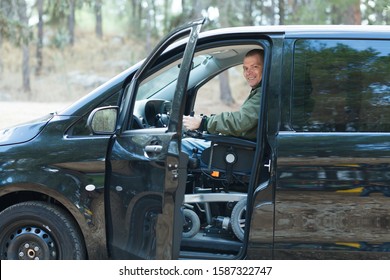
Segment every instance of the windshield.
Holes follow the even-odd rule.
[[[175,63],[173,67],[171,64],[168,68],[161,70],[157,72],[150,78],[144,81],[140,86],[138,91],[136,100],[141,100],[150,98],[163,89],[169,85],[177,81],[178,74],[180,70],[180,64]],[[210,56],[201,55],[194,58],[193,61],[192,69],[196,68],[205,60],[209,59]]]

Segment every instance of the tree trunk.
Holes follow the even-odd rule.
[[[35,75],[40,76],[42,70],[43,60],[43,56],[42,52],[43,46],[43,4],[44,0],[37,0],[37,3],[36,3],[38,11],[38,29],[37,42],[36,57],[37,63]]]
[[[30,69],[29,60],[30,56],[29,51],[29,47],[28,43],[24,43],[22,47],[23,56],[22,61],[22,65],[23,85],[23,90],[28,93],[32,92],[31,91],[30,82]],[[31,97],[29,93],[29,98]]]
[[[360,1],[356,1],[352,8],[353,13],[353,17],[354,21],[353,24],[356,25],[360,25],[362,22],[362,17],[360,7]]]
[[[19,19],[23,26],[22,31],[23,34],[22,39],[22,70],[23,88],[24,92],[30,93],[31,92],[30,81],[30,69],[29,60],[30,56],[29,51],[29,31],[28,22],[27,9],[27,5],[25,0],[19,0],[17,4],[18,4],[18,13]]]
[[[154,35],[158,34],[158,30],[157,17],[159,13],[158,6],[157,8],[156,1],[154,0],[152,2],[151,0],[152,6],[153,17],[153,21],[152,34]],[[149,15],[148,17],[150,17]]]
[[[191,13],[191,18],[188,20],[191,20],[199,18],[202,16],[202,7],[201,0],[196,0],[192,2],[193,6],[192,15]]]
[[[131,2],[132,12],[132,16],[130,20],[131,24],[131,30],[133,34],[137,37],[141,36],[143,34],[141,29],[142,15],[142,1],[138,0],[132,0]]]
[[[169,0],[164,0],[164,27],[163,32],[166,33],[170,31],[169,28],[170,28],[169,23],[169,19],[171,16],[170,9],[171,11],[171,1]]]
[[[223,71],[219,76],[220,84],[219,82],[220,94],[220,98],[223,103],[230,106],[231,105],[235,103],[235,102],[232,96],[230,86],[229,79],[229,75],[228,71]]]
[[[246,0],[244,3],[244,25],[252,26],[254,23],[252,15],[253,9],[253,0]]]
[[[232,96],[229,81],[229,71],[223,71],[219,76],[219,80],[220,98],[223,103],[229,105],[234,104],[234,100]],[[220,19],[221,27],[226,27],[228,26],[228,22],[229,12],[228,14],[229,6],[229,1],[226,1],[221,8],[222,14],[221,12]]]
[[[17,9],[16,6],[14,8],[15,3],[10,0],[4,1],[5,0],[0,0],[0,8],[1,20],[3,21],[0,26],[0,79],[3,77],[4,65],[3,59],[4,55],[2,52],[2,48],[3,40],[8,38],[7,37],[9,32],[9,27],[10,23],[8,22],[7,21],[7,17],[8,17],[12,18],[13,14]]]
[[[279,0],[279,25],[283,25],[285,24],[284,20],[285,16],[285,4],[284,0]]]
[[[103,38],[103,34],[102,17],[102,1],[100,0],[96,0],[95,3],[95,16],[96,22],[95,29],[95,33],[98,38],[101,39]]]
[[[2,56],[3,58],[2,51],[2,36],[0,33],[0,80],[2,79],[3,73],[3,60]]]
[[[74,34],[75,24],[75,0],[69,0],[69,7],[68,24],[69,42],[69,43],[72,47],[74,44],[75,38]]]
[[[146,50],[148,56],[150,54],[152,49],[151,42],[151,31],[152,27],[151,20],[151,8],[150,1],[148,1],[147,9],[146,14],[147,12],[146,29],[146,35],[145,33],[146,39]]]
[[[355,0],[355,3],[352,4],[344,10],[339,11],[339,13],[338,22],[334,22],[337,24],[349,24],[360,25],[362,22],[362,16],[360,12],[360,2],[359,0]],[[337,11],[338,7],[334,7],[337,13]]]

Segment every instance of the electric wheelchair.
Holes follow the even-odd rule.
[[[256,143],[251,141],[235,137],[210,134],[198,134],[197,136],[211,142],[210,147],[203,151],[199,159],[195,150],[189,160],[187,185],[183,208],[184,221],[183,232],[182,234],[183,238],[194,238],[198,235],[243,241],[244,237],[245,215],[247,199],[247,190],[256,147]]]

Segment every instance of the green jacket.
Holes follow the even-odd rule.
[[[255,88],[251,90],[250,94],[241,106],[239,111],[233,112],[224,112],[217,115],[211,116],[207,118],[206,123],[207,132],[214,134],[220,133],[224,135],[239,137],[245,138],[251,140],[256,140],[258,120],[260,111],[261,95],[261,82],[260,85]]]

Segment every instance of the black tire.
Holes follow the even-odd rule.
[[[182,237],[186,238],[190,238],[194,236],[199,232],[200,228],[200,220],[197,214],[192,210],[185,208],[184,210],[183,208],[184,221],[183,228]]]
[[[71,216],[58,207],[47,203],[36,201],[24,202],[8,207],[0,213],[0,259],[5,260],[76,260],[86,258],[86,252],[82,236]]]
[[[129,240],[127,245],[133,255],[138,257],[147,259],[156,256],[157,229],[158,217],[162,212],[162,201],[160,196],[146,196],[137,200],[133,207],[131,217],[131,222],[128,235]]]
[[[244,241],[245,220],[247,201],[247,199],[243,199],[239,201],[238,201],[234,207],[232,211],[231,218],[231,223],[232,229],[237,238],[241,241]]]

